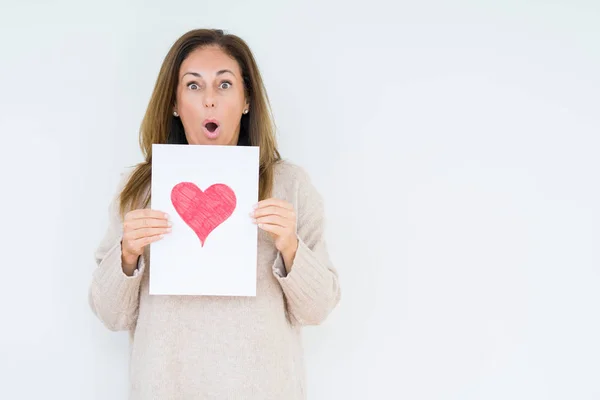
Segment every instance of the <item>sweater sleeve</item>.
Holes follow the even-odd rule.
[[[289,273],[286,274],[283,258],[279,251],[273,266],[273,273],[280,284],[286,298],[288,313],[301,325],[317,325],[323,322],[340,300],[341,294],[337,271],[331,263],[324,236],[324,210],[322,198],[303,171],[298,172],[297,201],[296,205],[298,248]]]
[[[89,291],[89,304],[93,312],[107,328],[113,331],[129,330],[136,324],[139,302],[139,289],[145,266],[144,255],[138,259],[138,272],[130,277],[123,272],[121,256],[122,226],[122,219],[119,213],[119,197],[120,191],[124,185],[126,176],[122,176],[117,193],[109,207],[109,220],[108,227],[95,253],[96,268],[93,273]]]

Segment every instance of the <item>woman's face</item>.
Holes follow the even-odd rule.
[[[236,145],[238,140],[241,120],[244,110],[249,109],[249,105],[246,101],[242,76],[238,63],[215,45],[194,50],[183,62],[180,69],[175,108],[181,119],[187,140],[189,144]]]

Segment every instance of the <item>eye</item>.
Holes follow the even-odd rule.
[[[187,84],[187,88],[193,90],[197,90],[199,89],[199,85],[197,83],[193,82]]]
[[[227,81],[225,81],[221,83],[220,88],[225,89],[227,89],[232,86],[231,82]],[[228,85],[227,87],[223,87],[223,85]]]

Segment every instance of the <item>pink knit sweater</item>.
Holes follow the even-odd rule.
[[[288,162],[280,162],[276,168],[273,196],[291,202],[296,210],[299,245],[290,273],[286,275],[283,260],[269,235],[259,229],[257,267],[257,297],[175,296],[152,296],[148,294],[148,277],[151,272],[151,258],[148,250],[140,257],[138,274],[130,278],[122,272],[121,256],[122,221],[118,213],[118,196],[130,173],[124,173],[109,211],[109,226],[96,252],[97,267],[93,274],[89,291],[89,301],[93,312],[108,329],[115,331],[129,330],[131,347],[130,370],[130,400],[189,400],[193,399],[244,400],[298,400],[306,398],[304,364],[301,337],[302,326],[320,324],[340,301],[340,289],[337,273],[329,259],[324,238],[324,210],[321,198],[302,169]]]

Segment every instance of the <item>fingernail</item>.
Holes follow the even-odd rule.
[[[253,205],[253,209],[257,209],[258,207],[258,203],[257,203]]]
[[[167,223],[170,228],[172,226],[172,222],[171,221],[167,221],[169,222]]]
[[[170,228],[169,228],[165,231],[168,233],[169,233],[173,230]]]
[[[164,216],[166,219],[169,219],[169,215],[165,213]]]

